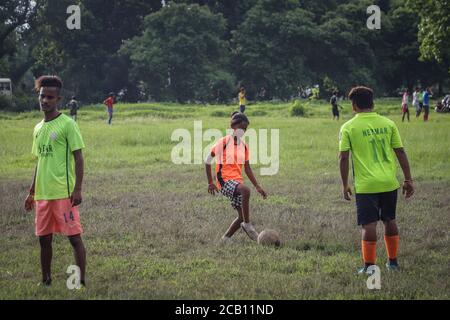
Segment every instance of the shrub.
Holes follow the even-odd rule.
[[[9,110],[9,111],[13,110],[13,102],[11,98],[5,95],[1,94],[0,95],[0,110]]]
[[[294,117],[302,117],[306,116],[306,112],[305,108],[299,100],[295,100],[293,104],[290,109],[290,115]]]
[[[21,95],[15,95],[13,99],[13,105],[14,103],[13,110],[11,111],[19,112],[33,110],[39,109],[39,103],[37,97],[33,95],[19,94]]]
[[[28,96],[24,94],[18,93],[13,96],[12,98],[4,95],[0,94],[0,110],[4,110],[8,111],[19,112],[33,110],[38,108],[38,102],[35,96]]]

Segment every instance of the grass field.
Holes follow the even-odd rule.
[[[0,235],[0,299],[421,299],[450,298],[449,247],[450,209],[450,116],[431,112],[428,124],[412,117],[410,123],[402,123],[399,113],[400,100],[377,100],[376,107],[379,112],[387,115],[397,123],[411,163],[417,194],[410,200],[398,199],[398,220],[401,236],[399,260],[403,268],[401,273],[389,274],[381,267],[381,290],[367,290],[366,278],[355,276],[355,270],[361,265],[359,229],[356,225],[356,211],[354,201],[348,203],[341,199],[337,155],[337,138],[340,125],[352,116],[347,103],[341,121],[332,121],[327,103],[316,103],[309,106],[306,119],[289,116],[289,104],[259,104],[246,106],[252,128],[280,129],[280,170],[276,176],[260,176],[257,164],[253,168],[259,182],[270,195],[265,201],[252,188],[251,213],[256,229],[273,228],[280,232],[284,245],[280,248],[268,248],[252,243],[241,230],[235,236],[235,243],[228,246],[219,245],[220,237],[236,215],[225,198],[208,194],[203,165],[173,165],[170,158],[171,150],[178,143],[170,141],[171,133],[178,128],[193,130],[194,120],[202,120],[204,129],[211,128],[226,129],[233,106],[210,106],[162,104],[116,105],[112,127],[106,124],[106,112],[100,105],[84,107],[79,112],[79,124],[87,147],[84,152],[85,160],[84,201],[80,210],[88,256],[87,289],[82,291],[66,289],[66,269],[73,261],[70,244],[63,236],[55,237],[53,248],[53,286],[49,290],[38,287],[40,279],[39,246],[34,234],[34,215],[25,213],[22,207],[30,183],[35,161],[31,155],[32,129],[42,116],[38,111],[18,114],[0,112]],[[383,268],[386,256],[380,227],[379,231],[378,264]]]

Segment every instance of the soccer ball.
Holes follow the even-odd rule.
[[[274,246],[279,247],[281,244],[280,238],[278,234],[275,230],[269,229],[268,229],[261,231],[257,239],[258,244],[270,246]]]

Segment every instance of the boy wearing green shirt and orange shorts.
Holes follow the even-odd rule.
[[[407,199],[413,195],[414,189],[408,160],[397,128],[394,122],[374,112],[373,93],[371,89],[360,86],[352,89],[349,94],[355,116],[341,127],[339,136],[340,170],[343,186],[343,195],[346,200],[350,200],[352,193],[348,180],[350,151],[351,152],[358,224],[362,226],[362,254],[365,266],[358,273],[366,273],[368,266],[376,264],[376,246],[377,240],[376,227],[379,220],[383,221],[385,228],[384,240],[389,260],[386,265],[389,270],[398,270],[397,254],[399,243],[399,235],[396,220],[397,191],[400,186],[396,176],[396,165],[395,156],[398,160],[405,178],[402,188],[403,193]]]
[[[61,100],[60,91],[62,87],[62,82],[57,76],[42,76],[36,80],[35,87],[39,94],[40,107],[44,114],[44,119],[34,127],[32,152],[37,158],[37,165],[28,196],[25,201],[25,211],[31,211],[35,206],[35,233],[39,238],[41,250],[42,285],[51,286],[52,237],[54,233],[61,233],[68,237],[74,251],[76,263],[80,270],[80,284],[85,286],[85,272],[86,256],[84,244],[81,238],[82,228],[79,215],[78,207],[82,201],[81,190],[83,175],[83,161],[82,150],[85,146],[78,127],[73,119],[58,111],[57,104]]]

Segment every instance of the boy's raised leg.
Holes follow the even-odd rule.
[[[230,238],[238,231],[241,226],[242,221],[242,208],[238,208],[240,209],[236,209],[236,210],[238,214],[237,218],[233,220],[233,221],[228,228],[227,232],[222,236],[222,240],[226,240]]]
[[[242,195],[242,212],[243,222],[240,224],[243,229],[252,240],[256,241],[258,237],[258,233],[250,222],[249,212],[249,208],[250,190],[248,187],[242,184],[239,184],[236,190]]]
[[[224,237],[231,238],[237,230],[241,227],[241,223],[243,222],[242,213],[242,208],[238,208],[240,209],[237,209],[238,215],[238,217],[233,221],[224,235]]]

